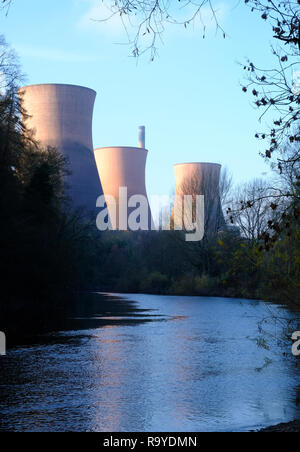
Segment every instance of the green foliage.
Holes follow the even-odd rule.
[[[190,295],[194,295],[195,293],[195,283],[194,278],[190,275],[184,275],[186,276],[182,276],[179,280],[174,281],[173,285],[171,287],[171,292],[176,295],[185,295],[189,294]]]
[[[270,348],[267,343],[265,339],[261,337],[257,338],[256,342],[258,347],[262,348],[268,351],[269,349],[270,351]]]
[[[144,292],[159,293],[165,293],[168,291],[169,287],[169,280],[167,276],[162,274],[158,272],[152,272],[144,278],[140,285],[140,290]]]

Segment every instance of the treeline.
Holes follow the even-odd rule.
[[[102,250],[101,275],[101,285],[108,290],[123,292],[142,292],[181,295],[196,295],[253,298],[285,303],[298,308],[300,304],[300,182],[299,163],[292,158],[297,151],[294,146],[286,146],[280,155],[287,160],[280,170],[274,168],[274,177],[267,180],[256,179],[236,187],[232,187],[232,179],[228,171],[224,171],[221,178],[220,190],[222,202],[226,209],[227,226],[223,232],[212,231],[207,223],[204,239],[198,242],[185,242],[185,232],[165,231],[146,233],[106,233],[101,236]],[[239,228],[239,235],[236,228],[230,228],[232,223]],[[209,218],[210,213],[208,204],[206,214]],[[198,187],[199,183],[194,183],[193,187]],[[190,190],[190,194],[198,194]]]
[[[107,233],[102,236],[103,250],[103,264],[101,270],[101,284],[104,289],[120,292],[143,292],[157,294],[212,296],[253,298],[285,303],[295,307],[300,304],[300,230],[295,221],[293,233],[287,232],[267,251],[262,245],[262,240],[251,240],[228,233],[222,233],[217,236],[207,237],[202,242],[186,243],[181,232],[165,231],[146,233]]]

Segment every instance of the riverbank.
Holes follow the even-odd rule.
[[[207,288],[199,288],[196,290],[188,285],[177,291],[172,284],[163,289],[158,289],[155,287],[148,287],[147,290],[142,290],[137,286],[126,288],[117,285],[112,287],[113,286],[106,285],[104,289],[100,291],[104,293],[143,294],[152,295],[173,296],[196,297],[212,297],[234,299],[262,300],[271,303],[283,305],[295,312],[300,312],[300,302],[297,300],[291,300],[284,297],[277,293],[263,293],[258,290],[254,290],[251,292],[246,290],[242,287],[234,288],[227,288],[219,287],[218,285]]]
[[[300,421],[294,421],[287,423],[283,423],[273,426],[268,427],[260,430],[259,432],[267,432],[265,433],[271,432],[269,433],[276,432],[292,432],[297,433],[295,432],[300,432]]]
[[[246,297],[243,292],[232,295],[223,290],[217,290],[201,291],[201,294],[188,290],[178,294],[170,288],[164,291],[150,290],[141,293],[139,290],[127,291],[123,291],[115,287],[105,287],[105,289],[94,291],[76,291],[68,290],[58,293],[47,293],[47,295],[33,298],[26,297],[22,298],[11,295],[6,295],[6,304],[0,304],[0,331],[4,331],[9,339],[10,345],[21,343],[24,338],[33,337],[52,331],[57,331],[61,329],[69,329],[70,318],[87,314],[96,307],[101,312],[105,312],[110,310],[111,306],[108,300],[99,294],[141,294],[180,297],[222,298],[229,299],[246,299],[258,301],[260,297],[250,296]],[[288,303],[278,302],[295,311],[294,306],[289,306]],[[265,299],[264,301],[274,302],[274,300]],[[120,304],[126,303],[124,298]]]

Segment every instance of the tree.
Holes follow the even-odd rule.
[[[298,181],[299,179],[299,164],[295,163],[292,167],[288,161],[281,165],[281,170],[275,170],[275,178],[266,182],[262,180],[255,180],[240,187],[236,192],[235,199],[227,210],[231,223],[236,223],[241,229],[244,236],[252,240],[259,239],[265,244],[260,247],[270,250],[286,233],[290,235],[296,233],[297,226],[300,213],[300,208],[299,197],[300,193]],[[294,151],[283,150],[282,154],[288,159],[289,152],[293,153]]]
[[[261,179],[254,179],[254,180],[238,187],[235,194],[234,209],[235,213],[234,218],[234,222],[240,229],[242,236],[252,241],[259,240],[268,227],[268,222],[274,217],[274,213],[270,207],[270,198],[273,192],[269,187],[266,181]],[[249,208],[249,204],[252,204],[251,208]]]
[[[172,1],[158,0],[101,0],[108,8],[108,16],[98,22],[104,22],[110,20],[115,16],[119,16],[122,22],[127,35],[129,44],[132,48],[132,55],[136,57],[145,52],[150,51],[152,61],[157,53],[157,42],[162,39],[162,35],[167,27],[173,25],[178,25],[186,28],[198,19],[204,38],[206,34],[206,21],[203,16],[209,14],[209,20],[213,20],[215,24],[217,32],[220,31],[225,39],[226,34],[221,25],[218,16],[218,2],[215,0],[176,0]],[[0,0],[0,5],[7,15],[13,0]]]
[[[222,167],[220,175],[220,183],[219,185],[221,205],[224,213],[225,213],[227,208],[228,208],[230,201],[231,203],[233,184],[233,177],[231,173],[228,169],[227,167]]]
[[[21,187],[18,181],[18,176],[24,152],[24,145],[22,137],[22,126],[20,118],[21,108],[17,93],[18,85],[22,79],[22,75],[17,57],[15,53],[6,42],[4,37],[0,35],[0,72],[1,76],[0,83],[0,185],[1,193],[6,193],[6,196],[1,196],[0,205],[0,215],[5,213],[4,205],[8,205],[12,202],[17,203],[18,191]]]
[[[2,8],[3,9],[7,12],[5,13],[8,13],[10,7],[13,0],[1,0]]]
[[[245,2],[251,6],[253,11],[260,11],[262,20],[270,22],[277,45],[271,48],[275,60],[273,68],[260,68],[250,61],[243,67],[248,74],[248,82],[243,88],[244,92],[251,91],[255,99],[254,104],[261,112],[259,119],[267,118],[273,122],[273,126],[265,132],[256,133],[256,139],[268,142],[263,156],[271,163],[272,167],[276,167],[281,175],[287,172],[291,173],[299,165],[300,155],[300,129],[299,125],[300,113],[300,86],[298,78],[300,74],[296,71],[299,63],[300,45],[300,2],[296,0],[281,1],[275,0],[246,0]],[[295,199],[295,192],[283,191],[278,198],[278,203],[287,199],[292,203]],[[299,185],[299,174],[297,171],[293,173]],[[290,149],[288,153],[284,151],[288,145]],[[296,209],[294,214],[298,215]]]
[[[204,38],[206,34],[206,21],[202,14],[209,12],[209,19],[214,21],[217,31],[220,31],[225,38],[226,34],[219,22],[217,2],[213,0],[177,0],[173,1],[157,0],[107,0],[105,3],[111,13],[101,21],[109,20],[115,16],[120,16],[127,34],[129,43],[132,48],[132,55],[136,57],[145,52],[150,51],[152,61],[157,53],[157,42],[162,39],[163,34],[168,26],[177,25],[187,27],[198,19],[203,33]],[[133,29],[133,34],[130,33]]]
[[[0,93],[0,245],[1,252],[0,269],[3,296],[0,302],[0,318],[6,310],[12,312],[27,301],[27,316],[31,317],[33,313],[40,312],[35,305],[39,299],[43,300],[43,315],[47,316],[48,309],[58,294],[69,288],[85,287],[90,284],[94,285],[100,253],[98,253],[98,235],[94,228],[84,222],[78,213],[66,209],[64,191],[64,177],[68,170],[66,160],[58,150],[50,147],[40,147],[23,124],[21,119],[27,113],[22,110],[22,100],[18,95],[18,87],[22,78],[17,57],[1,36],[0,71],[5,82]]]

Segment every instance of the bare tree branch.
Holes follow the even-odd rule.
[[[115,16],[121,17],[128,39],[128,43],[131,47],[131,53],[135,58],[146,52],[150,52],[152,61],[157,53],[158,41],[162,41],[163,34],[168,26],[173,25],[182,26],[186,28],[198,19],[205,38],[207,25],[203,17],[203,12],[210,11],[210,20],[215,23],[216,32],[221,32],[223,37],[226,38],[226,33],[220,24],[218,7],[215,4],[215,0],[171,0],[106,0],[104,4],[109,8],[110,14],[98,22],[110,21]]]

